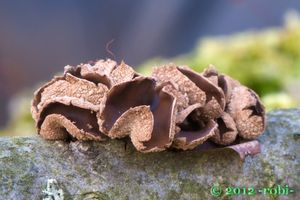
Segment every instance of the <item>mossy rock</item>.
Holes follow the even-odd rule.
[[[218,199],[211,195],[211,187],[218,184],[223,190],[222,199],[300,199],[300,166],[299,162],[300,142],[300,108],[291,110],[279,110],[269,113],[267,130],[260,138],[262,153],[253,157],[249,157],[243,162],[235,152],[228,150],[203,152],[189,151],[183,152],[167,151],[158,153],[144,154],[137,152],[132,146],[127,144],[125,149],[125,140],[112,140],[105,142],[78,142],[46,141],[38,137],[0,138],[0,199],[42,199],[48,179],[56,179],[64,193],[65,199]],[[288,195],[279,195],[257,194],[253,196],[243,195],[225,196],[225,187],[251,187],[258,189],[265,187],[274,187],[278,185],[287,185],[295,191]]]

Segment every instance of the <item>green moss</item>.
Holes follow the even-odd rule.
[[[283,185],[287,184],[296,191],[300,189],[298,172],[300,168],[295,156],[295,152],[299,152],[299,137],[298,139],[300,108],[292,110],[279,110],[268,114],[268,124],[266,132],[259,138],[262,148],[262,153],[253,157],[249,157],[242,163],[237,155],[229,151],[197,152],[193,151],[179,152],[164,152],[149,154],[143,154],[131,150],[131,146],[125,152],[122,141],[114,140],[104,143],[94,142],[70,143],[45,141],[38,137],[26,138],[0,138],[0,194],[2,199],[12,199],[17,196],[21,199],[40,199],[47,179],[54,178],[61,184],[67,199],[125,199],[209,199],[239,199],[241,196],[227,196],[223,195],[219,198],[213,198],[209,189],[217,182],[223,189],[230,186],[239,187],[252,187],[257,188],[273,187],[279,184]],[[276,196],[261,195],[257,194],[253,197],[242,196],[241,199],[276,199]],[[297,199],[295,192],[287,197]]]
[[[79,196],[78,200],[109,200],[112,198],[108,198],[110,197],[106,194],[99,192],[82,192]]]
[[[166,196],[166,200],[169,200],[180,199],[180,193],[174,190],[169,190]]]
[[[200,197],[200,196],[204,196],[208,195],[206,193],[210,191],[205,187],[208,187],[200,183],[192,180],[186,179],[188,180],[183,180],[181,181],[180,190],[181,192],[179,193],[185,193],[189,195],[196,195]]]
[[[300,76],[300,16],[296,13],[288,13],[284,26],[279,28],[273,28],[260,31],[249,31],[222,37],[210,37],[201,39],[192,52],[172,58],[155,58],[142,64],[139,70],[141,73],[150,74],[152,67],[172,62],[178,65],[187,65],[199,72],[211,64],[215,65],[220,72],[231,76],[256,91],[262,97],[273,95],[267,99],[263,98],[264,103],[269,110],[276,108],[288,108],[300,105],[300,98],[291,91],[285,88],[298,87]],[[288,98],[276,98],[276,94],[284,94]]]

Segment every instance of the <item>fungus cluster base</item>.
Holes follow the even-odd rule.
[[[252,90],[242,85],[237,81],[226,75],[219,74],[214,67],[210,66],[201,73],[196,72],[185,66],[179,66],[171,64],[154,68],[151,77],[146,77],[135,72],[133,68],[124,63],[119,64],[109,59],[87,64],[81,64],[77,66],[66,66],[63,75],[55,77],[36,91],[33,98],[31,110],[38,132],[43,138],[51,140],[63,140],[68,139],[104,141],[108,138],[120,138],[129,137],[137,150],[143,152],[154,152],[161,151],[171,148],[186,150],[204,146],[208,143],[212,143],[218,146],[226,146],[230,145],[238,149],[237,144],[254,139],[264,132],[265,126],[265,110],[257,94]]]

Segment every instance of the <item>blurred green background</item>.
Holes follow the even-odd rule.
[[[227,74],[233,77],[254,90],[260,95],[268,111],[272,109],[281,108],[288,108],[300,106],[300,18],[298,12],[290,12],[286,15],[284,26],[279,28],[270,28],[259,31],[249,31],[222,37],[209,37],[200,40],[193,51],[187,54],[168,59],[162,58],[155,58],[143,64],[138,70],[144,74],[150,74],[152,66],[157,66],[171,62],[181,65],[187,65],[199,72],[200,72],[210,64],[215,65],[219,72]]]
[[[300,106],[300,18],[298,12],[290,12],[286,15],[284,26],[275,28],[269,28],[257,31],[248,31],[230,35],[223,36],[202,38],[191,52],[186,54],[170,58],[164,58],[156,57],[147,61],[141,65],[137,70],[146,75],[150,75],[152,67],[172,62],[181,65],[187,65],[195,70],[200,72],[210,64],[215,65],[220,72],[231,76],[253,89],[259,94],[268,111],[279,108],[290,108]],[[0,136],[7,135],[30,135],[36,132],[34,126],[29,109],[32,96],[32,89],[18,94],[10,103],[10,121],[7,126],[0,130]]]

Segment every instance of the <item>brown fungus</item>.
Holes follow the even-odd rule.
[[[258,141],[257,140],[253,140],[253,141],[244,142],[239,144],[229,146],[228,148],[230,148],[237,152],[242,160],[244,160],[246,156],[251,155],[255,155],[261,152],[260,145]]]
[[[111,135],[110,131],[113,127],[115,123],[121,115],[131,108],[138,106],[145,105],[151,105],[153,97],[155,93],[155,81],[151,78],[142,77],[138,77],[130,81],[121,83],[116,85],[111,88],[106,97],[106,100],[101,103],[101,110],[99,114],[98,121],[100,125],[100,130],[109,136]],[[113,137],[118,137],[117,135]]]
[[[152,76],[157,80],[159,84],[167,82],[173,82],[171,83],[175,86],[174,88],[179,92],[172,92],[174,96],[178,99],[178,110],[179,112],[184,109],[189,105],[194,105],[192,104],[198,103],[202,105],[202,106],[205,104],[206,98],[205,92],[202,90],[192,81],[179,70],[177,66],[173,64],[163,66],[159,67],[155,67],[153,71]],[[188,101],[186,102],[181,102],[180,99],[184,100],[182,101]],[[188,98],[184,98],[185,95]]]
[[[231,117],[230,115],[225,112],[224,112],[221,117],[217,118],[216,123],[217,121],[218,127],[215,131],[215,135],[211,137],[211,140],[217,144],[226,145],[230,144],[234,142],[237,136],[237,132],[236,125],[234,121]]]
[[[138,144],[138,142],[142,142],[150,140],[153,129],[154,120],[153,119],[153,114],[151,113],[150,106],[144,105],[140,106],[138,106],[131,108],[130,108],[126,111],[117,119],[109,133],[109,137],[114,138],[122,138],[131,134],[131,138],[133,143],[137,148],[138,149],[142,149],[141,145]]]
[[[38,131],[41,136],[47,139],[65,139],[71,136],[78,139],[103,140],[104,136],[99,130],[97,122],[96,114],[100,109],[100,104],[108,90],[106,85],[99,83],[97,84],[93,82],[77,77],[75,72],[71,74],[67,69],[63,77],[56,77],[36,91],[33,101],[31,111],[36,122]],[[73,67],[68,70],[72,72]],[[91,112],[91,116],[87,114]]]
[[[133,143],[138,150],[142,152],[155,152],[164,150],[171,146],[175,133],[175,110],[176,98],[170,94],[163,88],[156,88],[156,93],[150,108],[153,115],[153,129],[150,138],[138,137],[138,139],[135,135],[131,135],[131,138],[136,138],[133,139]]]
[[[109,88],[116,84],[128,81],[140,75],[134,71],[134,69],[122,61],[120,65],[119,65],[114,61],[108,59],[106,60],[98,60],[97,62],[93,63],[85,64],[81,64],[75,67],[70,66],[66,66],[65,69],[64,74],[69,73],[77,77],[82,78],[95,83],[95,84],[99,84],[100,83],[105,85]]]
[[[201,75],[194,72],[186,67],[178,67],[178,70],[191,80],[195,85],[203,91],[205,92],[206,97],[206,101],[205,105],[201,108],[197,109],[196,113],[196,117],[201,118],[198,120],[207,120],[214,119],[221,116],[225,107],[225,98],[222,89],[215,85],[208,79]]]
[[[103,106],[100,112],[99,118],[100,130],[112,138],[120,138],[130,135],[133,144],[140,152],[151,152],[164,150],[172,144],[173,139],[175,132],[175,98],[166,91],[166,87],[155,87],[156,85],[154,80],[150,78],[139,77],[130,81],[115,85],[109,92],[107,95],[106,101],[103,101]]]
[[[265,128],[265,121],[266,123],[265,114],[265,110],[256,93],[252,90],[244,86],[240,86],[233,89],[231,97],[227,107],[227,111],[232,117],[235,120],[236,126],[240,136],[246,139],[253,139],[262,134]]]
[[[189,106],[185,109],[178,113],[177,114],[176,123],[179,124],[183,123],[186,118],[195,110],[201,107],[201,104],[197,103]]]
[[[202,75],[211,81],[214,85],[218,85],[218,78],[219,74],[215,67],[216,66],[214,66],[210,64],[203,72]]]
[[[233,89],[242,85],[237,81],[226,75],[219,75],[218,80],[218,85],[223,91],[225,95],[226,101],[227,104],[230,100],[232,93]]]
[[[41,95],[41,103],[37,106],[42,106],[43,102],[44,102],[50,99],[60,97],[72,97],[80,99],[82,99],[95,105],[99,105],[108,89],[105,85],[101,84],[96,85],[92,82],[82,79],[76,77],[68,73],[65,76],[64,80],[60,80],[56,81],[52,84],[45,88],[44,89]]]
[[[240,136],[246,139],[253,139],[260,135],[264,131],[265,127],[265,110],[262,104],[259,99],[258,95],[252,90],[242,85],[237,81],[226,75],[220,75],[214,67],[215,66],[210,65],[207,69],[204,70],[203,75],[209,79],[214,81],[223,91],[225,95],[226,101],[226,110],[234,120],[235,126]],[[223,144],[225,143],[215,139],[220,136],[217,133],[214,138],[217,143]],[[220,123],[224,122],[224,117],[219,119]],[[226,118],[229,119],[228,115]],[[231,134],[232,138],[234,135]]]
[[[37,123],[37,127],[40,134],[43,138],[55,140],[56,139],[66,139],[72,137],[81,140],[102,140],[106,137],[99,131],[96,115],[97,111],[87,105],[87,103],[82,102],[78,102],[74,103],[72,98],[64,98],[62,99],[56,99],[51,102],[46,103],[41,110]]]
[[[66,66],[65,69],[64,74],[69,73],[79,78],[85,79],[89,81],[93,82],[96,84],[100,83],[105,85],[109,88],[112,84],[109,76],[110,74],[116,66],[117,64],[116,62],[109,59],[105,61],[104,60],[100,60],[96,62],[93,64],[81,64],[75,67],[71,66]]]
[[[217,124],[214,120],[209,120],[209,121],[202,124],[198,124],[195,126],[182,127],[179,133],[176,134],[172,145],[174,148],[186,150],[190,149],[194,149],[197,146],[203,143],[208,139],[213,136],[218,125]]]
[[[45,84],[34,92],[34,96],[32,101],[31,102],[31,112],[32,116],[35,121],[38,121],[39,114],[39,110],[38,106],[41,102],[42,94],[47,87],[51,85],[55,82],[64,79],[64,77],[58,76],[56,78],[55,76],[52,80]]]
[[[219,73],[213,65],[209,65],[208,68],[206,68],[202,74],[203,76],[207,78],[215,85],[221,88],[225,96],[226,102],[227,104],[229,100],[232,93],[232,90],[236,87],[241,85],[238,81],[233,79],[230,77],[226,75],[220,74]]]
[[[111,73],[110,76],[112,84],[113,85],[120,84],[118,83],[126,82],[131,80],[135,77],[139,76],[134,70],[134,69],[129,66],[122,61],[120,65],[115,68]]]
[[[217,148],[221,150],[230,148],[236,151],[243,158],[247,155],[252,155],[259,152],[259,141],[248,141],[243,143],[243,138],[247,140],[256,138],[265,130],[265,110],[256,93],[238,82],[227,75],[219,74],[212,64],[200,74],[193,71],[188,67],[171,64],[160,67],[155,67],[151,77],[145,77],[135,72],[133,68],[122,62],[118,65],[115,61],[108,59],[86,64],[81,64],[75,67],[65,66],[64,76],[56,77],[36,91],[33,98],[31,111],[39,133],[44,139],[57,140],[74,138],[80,140],[95,140],[100,141],[108,138],[117,138],[130,137],[133,144],[137,150],[145,153],[161,151],[170,148],[175,148],[184,150]]]
[[[210,140],[206,140],[202,145],[197,146],[197,148],[195,148],[195,151],[201,152],[211,150],[221,151],[231,149],[235,152],[238,153],[242,161],[244,161],[245,157],[251,155],[249,156],[253,156],[261,152],[260,144],[257,140],[245,141],[233,145],[221,146],[214,143]]]

